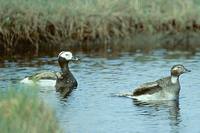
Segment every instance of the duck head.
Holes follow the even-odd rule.
[[[190,70],[186,69],[183,65],[179,64],[178,65],[174,65],[171,69],[171,76],[179,77],[180,75],[184,73],[191,72]]]
[[[68,63],[71,62],[75,62],[79,61],[79,58],[78,58],[74,56],[73,55],[71,52],[67,51],[63,51],[59,53],[58,58],[58,62],[61,68],[62,69],[67,66],[68,68]]]

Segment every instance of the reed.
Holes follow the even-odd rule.
[[[8,0],[6,1],[0,0],[0,52],[6,55],[14,55],[20,53],[27,53],[36,55],[41,52],[47,52],[66,48],[81,51],[94,51],[112,49],[130,50],[130,48],[137,49],[137,46],[140,46],[144,44],[144,39],[147,35],[150,40],[150,44],[145,44],[143,48],[150,47],[162,47],[170,49],[182,47],[186,49],[200,46],[200,41],[198,37],[200,29],[200,2],[197,0],[170,0],[166,1],[162,0],[152,0],[148,1],[144,0],[111,0],[113,1],[105,0],[61,0],[57,1],[49,0],[37,0],[33,1],[29,0]],[[130,40],[131,44],[126,45]]]
[[[11,132],[20,133],[58,133],[62,132],[58,125],[57,121],[51,109],[38,98],[38,95],[36,90],[28,88],[20,89],[22,88],[14,89],[12,88],[7,91],[3,92],[1,90],[0,97],[0,128],[2,133],[13,133]]]

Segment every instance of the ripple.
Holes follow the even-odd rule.
[[[200,132],[198,124],[200,120],[196,117],[200,115],[200,110],[199,106],[200,100],[199,94],[200,94],[199,84],[200,78],[199,74],[200,62],[200,53],[188,57],[188,54],[174,53],[168,53],[165,51],[156,51],[155,53],[145,54],[122,54],[121,57],[110,58],[94,57],[81,54],[80,57],[83,58],[79,64],[70,64],[70,68],[77,79],[79,84],[78,88],[73,91],[68,99],[61,99],[58,93],[47,88],[40,88],[40,97],[50,106],[54,109],[61,126],[67,131],[72,132],[113,132],[117,133],[124,132],[182,132],[189,131]],[[141,102],[130,99],[113,96],[113,94],[118,94],[121,92],[132,92],[134,88],[143,83],[148,81],[152,81],[170,74],[169,69],[176,63],[184,64],[187,67],[193,71],[180,77],[181,87],[180,97],[179,101],[160,101],[149,103]],[[11,84],[17,84],[17,81],[28,75],[41,70],[60,71],[56,60],[57,58],[43,57],[45,58],[36,58],[32,61],[26,61],[22,60],[17,62],[4,61],[0,69],[0,87],[3,89],[7,88]]]

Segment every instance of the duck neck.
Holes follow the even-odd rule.
[[[171,78],[171,82],[174,84],[178,83],[179,77],[180,76],[176,76],[172,75]]]
[[[64,63],[66,64],[62,65],[61,70],[63,74],[63,76],[67,76],[71,74],[70,70],[69,69],[68,63]]]

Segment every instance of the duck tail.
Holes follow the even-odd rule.
[[[115,94],[115,96],[122,97],[132,97],[134,95],[131,93],[118,93],[120,94]]]

